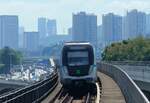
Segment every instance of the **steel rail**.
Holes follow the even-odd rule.
[[[88,91],[87,97],[86,95],[85,103],[90,103],[90,99],[91,95]]]

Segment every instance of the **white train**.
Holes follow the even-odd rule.
[[[66,86],[70,85],[71,84],[80,82],[93,83],[97,80],[97,75],[96,75],[97,70],[94,50],[93,46],[89,43],[74,43],[70,42],[72,43],[65,43],[62,49],[61,61],[61,65],[59,69],[60,76],[60,80],[63,85]]]

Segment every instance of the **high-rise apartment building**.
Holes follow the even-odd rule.
[[[24,32],[24,49],[26,49],[28,51],[37,51],[38,50],[39,42],[39,33],[37,32]]]
[[[18,35],[19,37],[18,32],[18,16],[8,15],[3,15],[1,16],[0,17],[0,48],[2,48],[6,46],[16,49],[18,48],[18,43],[19,45],[18,40]]]
[[[68,28],[68,35],[72,35],[72,28]]]
[[[46,18],[38,18],[38,30],[40,38],[42,38],[46,37],[47,33],[47,22]]]
[[[102,20],[102,32],[104,39],[105,45],[112,44],[110,43],[121,41],[122,39],[122,17],[114,14],[112,13],[108,13],[110,14],[103,15]]]
[[[146,32],[146,14],[144,12],[140,12],[136,10],[132,10],[132,11],[126,13],[128,14],[124,17],[123,22],[124,23],[123,30],[124,39],[126,39],[131,38],[129,39],[135,38],[139,36],[145,36]]]
[[[149,13],[146,17],[146,37],[149,37],[150,39],[150,15]]]
[[[57,34],[57,31],[56,20],[47,20],[47,32],[48,36],[55,35]]]
[[[72,32],[73,38],[74,41],[78,41],[89,42],[95,46],[97,45],[97,16],[92,14],[86,14],[85,12],[81,12],[77,14],[73,14]]]
[[[24,33],[24,27],[19,27],[19,48],[23,48],[23,41],[24,37],[23,39]]]
[[[104,39],[104,37],[102,31],[102,25],[99,25],[97,28],[97,42],[98,44],[103,43]]]

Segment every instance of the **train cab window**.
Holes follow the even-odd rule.
[[[93,65],[94,61],[94,54],[93,47],[89,45],[66,45],[63,47],[62,54],[62,65],[67,66],[86,66]]]
[[[68,61],[67,59],[68,63],[68,66],[78,66],[89,65],[89,55],[87,51],[75,51],[77,52],[74,51],[72,52],[68,52],[67,55]]]

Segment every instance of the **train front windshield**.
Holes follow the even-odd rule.
[[[78,51],[74,52],[68,52],[67,56],[68,60],[68,65],[71,66],[76,66],[89,65],[89,55],[87,51]]]
[[[76,46],[72,46],[68,45],[70,46],[66,46],[63,48],[62,57],[62,64],[65,66],[84,66],[93,65],[94,61],[94,54],[92,46],[88,45]]]

